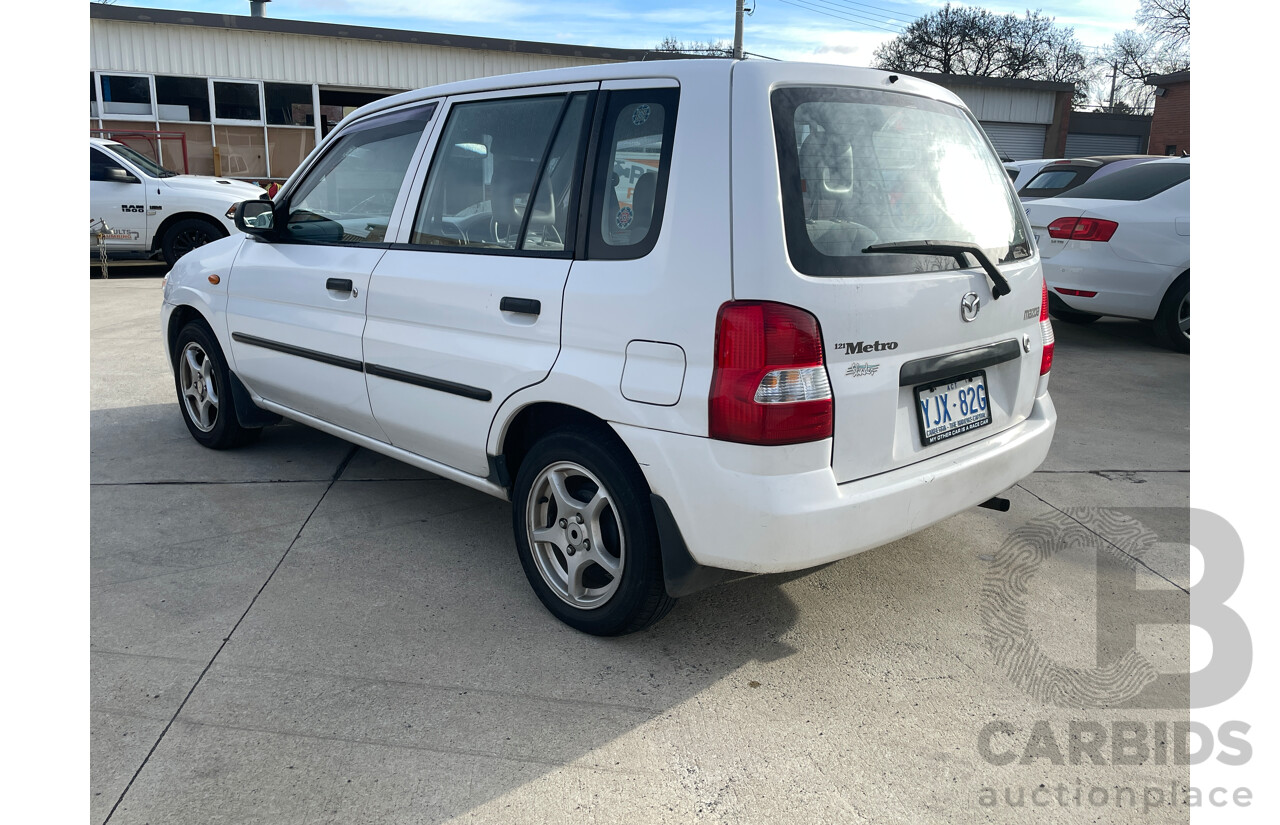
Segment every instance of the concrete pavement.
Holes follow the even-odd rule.
[[[91,281],[91,821],[95,823],[620,822],[1186,822],[1186,806],[1143,804],[1143,788],[1186,788],[1189,769],[1173,764],[1118,765],[1108,742],[1091,756],[1087,732],[1187,720],[1176,681],[1162,695],[1168,710],[1057,706],[1036,694],[1035,673],[1016,672],[989,649],[994,585],[1010,538],[1036,520],[1052,519],[1086,537],[1043,558],[1028,583],[1020,620],[1050,660],[1083,671],[1097,666],[1097,603],[1121,603],[1133,585],[1166,594],[1164,624],[1139,627],[1137,652],[1159,670],[1185,670],[1187,662],[1188,359],[1157,348],[1141,324],[1104,320],[1086,328],[1057,323],[1058,351],[1051,387],[1061,417],[1055,446],[1040,471],[1010,492],[1010,513],[973,509],[909,538],[804,575],[749,578],[683,600],[652,630],[617,640],[590,638],[555,622],[532,594],[515,557],[507,504],[295,424],[276,426],[249,448],[216,453],[197,446],[184,429],[160,342],[158,277]],[[1135,524],[1154,532],[1154,540],[1135,540]],[[1094,787],[1108,790],[1105,804],[1090,803]],[[1063,753],[1059,761],[1045,745],[1045,730]]]

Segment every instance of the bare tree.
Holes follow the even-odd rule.
[[[1144,30],[1176,49],[1190,49],[1190,0],[1140,0],[1140,6],[1134,18]]]
[[[889,70],[928,72],[974,76],[1020,78],[1074,82],[1085,78],[1086,60],[1072,28],[1057,25],[1053,18],[1028,10],[1024,16],[999,15],[977,7],[954,7],[949,4],[912,22],[903,34],[876,49],[873,61],[877,67]]]
[[[681,41],[672,36],[666,36],[653,50],[653,51],[684,54],[694,54],[733,57],[733,49],[732,45],[723,40],[703,42],[697,41]]]
[[[1144,82],[1149,75],[1174,73],[1190,68],[1189,0],[1143,0],[1135,18],[1143,27],[1139,30],[1129,29],[1116,34],[1111,42],[1092,63],[1092,96],[1098,109],[1104,111],[1152,112],[1155,90]]]

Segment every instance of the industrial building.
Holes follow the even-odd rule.
[[[265,185],[285,180],[335,124],[359,106],[389,94],[473,77],[599,63],[673,58],[669,53],[499,39],[282,19],[265,16],[214,14],[90,4],[90,131],[125,142],[177,171],[240,178]],[[1073,87],[1070,83],[928,74],[915,75],[950,88],[967,103],[1001,153],[1016,159],[1071,156],[1068,135]]]

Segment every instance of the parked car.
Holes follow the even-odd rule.
[[[1105,315],[1150,320],[1163,343],[1178,351],[1190,351],[1189,293],[1190,271],[1190,160],[1169,158],[1141,164],[1084,184],[1064,196],[1034,201],[1025,206],[1036,235],[1049,292],[1050,313],[1056,318],[1071,323],[1090,323]]]
[[[1049,197],[1056,197],[1092,179],[1108,175],[1128,167],[1164,157],[1156,155],[1114,155],[1056,160],[1046,162],[1033,177],[1016,190],[1023,202]]]
[[[1053,349],[1043,278],[1025,217],[986,138],[955,94],[920,79],[865,69],[759,61],[695,60],[589,66],[464,81],[385,98],[353,113],[287,181],[275,201],[245,201],[236,212],[241,234],[208,244],[181,260],[166,281],[161,321],[182,416],[193,438],[212,449],[244,444],[281,415],[511,502],[516,551],[532,588],[551,613],[578,630],[605,635],[634,631],[662,617],[677,598],[728,577],[811,568],[890,542],[994,497],[1033,471],[1046,456],[1057,419],[1047,389]]]
[[[1042,168],[1055,160],[1043,158],[1039,159],[1030,159],[1018,161],[1005,162],[1004,167],[1009,175],[1015,192],[1019,190]]]
[[[252,184],[230,179],[181,174],[165,168],[147,156],[119,142],[90,137],[91,244],[96,246],[98,233],[105,229],[104,245],[109,253],[123,252],[161,254],[170,265],[193,249],[235,231],[231,212],[236,203],[265,196],[265,190]]]

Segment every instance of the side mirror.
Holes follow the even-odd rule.
[[[103,181],[121,183],[140,183],[139,179],[125,169],[120,167],[104,166],[97,169],[98,174],[90,177]]]
[[[242,201],[236,205],[233,218],[235,226],[241,231],[250,234],[266,237],[271,235],[275,232],[274,219],[274,202],[262,200]]]

